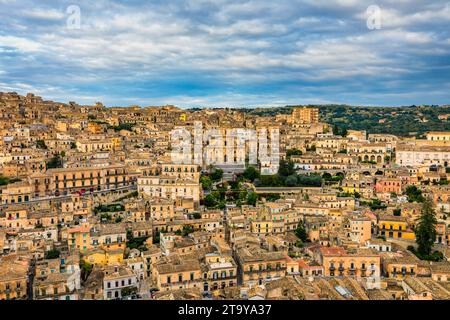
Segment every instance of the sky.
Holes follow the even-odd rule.
[[[90,104],[100,101],[109,106],[153,106],[170,104],[182,107],[255,107],[337,103],[341,104],[392,106],[450,103],[450,2],[435,0],[258,0],[252,1],[205,0],[107,1],[0,0],[0,91],[32,92],[46,99],[64,102],[75,101],[81,104]]]

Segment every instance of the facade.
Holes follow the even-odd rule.
[[[320,259],[324,268],[324,276],[352,276],[364,278],[366,277],[379,278],[381,275],[381,259],[379,254],[375,251],[361,249],[353,252],[347,251],[340,248],[326,247],[320,248]]]
[[[301,108],[295,108],[293,112],[291,118],[292,116],[291,121],[294,123],[303,124],[307,124],[318,123],[319,121],[319,109],[317,108],[313,108],[303,107]]]

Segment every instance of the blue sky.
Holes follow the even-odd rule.
[[[290,104],[344,103],[358,105],[450,104],[450,1],[399,0],[304,0],[268,1],[188,0],[140,1],[136,0],[56,1],[0,0],[0,91],[34,92],[45,98],[63,102],[72,101],[89,104],[99,100],[108,105],[159,105],[172,104],[183,107],[223,107],[280,106]],[[367,7],[377,5],[381,10],[381,29],[370,30],[367,26]],[[80,29],[66,27],[71,15],[66,10],[72,4],[80,7]]]

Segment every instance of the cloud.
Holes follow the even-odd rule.
[[[34,8],[36,9],[28,10],[24,10],[23,15],[24,16],[26,17],[39,19],[46,20],[60,20],[66,17],[65,13],[56,9],[52,9]]]
[[[34,52],[40,50],[41,46],[41,44],[35,41],[29,39],[12,36],[0,36],[0,47],[10,47],[14,48],[23,52]]]
[[[52,99],[74,100],[81,99],[86,103],[101,100],[112,105],[137,103],[152,104],[169,102],[183,106],[203,103],[221,105],[228,103],[239,105],[301,104],[310,101],[329,101],[354,103],[393,104],[448,103],[450,95],[443,90],[450,82],[449,67],[450,56],[449,5],[446,1],[392,0],[377,0],[382,12],[382,30],[369,30],[366,25],[366,9],[374,1],[336,0],[283,0],[279,1],[249,0],[240,2],[221,0],[113,1],[102,0],[81,3],[81,29],[68,29],[66,25],[66,10],[72,1],[46,1],[45,5],[26,0],[20,2],[0,0],[4,9],[0,14],[0,82],[2,87],[21,91],[34,89]]]

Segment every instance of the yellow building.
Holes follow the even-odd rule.
[[[21,299],[27,299],[27,286],[29,267],[29,260],[24,260],[19,257],[15,255],[11,255],[5,257],[0,260],[0,300]]]
[[[227,287],[232,287],[237,285],[237,266],[234,260],[231,256],[222,255],[218,253],[211,253],[205,255],[205,269],[203,277],[204,281],[203,290],[206,291],[212,290],[223,289]]]
[[[163,262],[156,265],[154,270],[157,287],[160,291],[165,291],[181,289],[200,288],[202,284],[202,273],[199,261],[196,259],[183,259],[176,254],[170,256],[170,258],[167,262]]]
[[[121,145],[121,138],[117,137],[113,137],[112,139],[111,137],[111,141],[113,150],[117,150],[120,149]]]
[[[273,221],[268,219],[260,219],[262,220],[252,221],[251,226],[251,231],[259,236],[262,235],[266,235],[266,236],[272,233],[273,229]]]
[[[385,277],[389,278],[402,279],[416,276],[418,267],[418,260],[411,256],[398,257],[394,257],[388,258],[384,260],[383,265],[384,273]]]
[[[68,245],[70,249],[77,249],[81,252],[84,252],[92,248],[91,243],[90,231],[90,227],[86,226],[78,226],[80,227],[73,228],[68,230]]]
[[[294,109],[292,114],[291,121],[294,123],[307,124],[318,123],[319,121],[319,110],[320,109],[316,108],[300,107],[302,108],[296,108]]]
[[[86,251],[83,256],[83,259],[91,264],[96,265],[110,265],[121,264],[123,261],[124,252],[123,249],[108,249],[108,250],[97,248],[99,249],[91,249]]]
[[[341,187],[344,193],[359,193],[360,191],[359,181],[355,180],[351,180],[345,179],[342,181],[342,185]]]
[[[324,268],[324,276],[345,276],[368,277],[380,277],[381,273],[381,259],[379,254],[375,250],[369,249],[363,249],[348,251],[341,247],[322,247],[320,250],[320,261]]]
[[[93,122],[89,122],[87,128],[87,130],[91,133],[95,134],[99,134],[103,132],[104,131],[102,126],[100,124]]]
[[[379,230],[379,234],[388,238],[402,239],[411,240],[415,240],[415,235],[413,231],[409,229],[407,221],[405,217],[397,216],[390,216],[384,215],[386,216],[380,216],[378,223]]]
[[[0,204],[12,204],[23,203],[27,202],[31,200],[32,192],[32,188],[30,184],[26,181],[20,181],[18,182],[12,183],[5,186],[0,186]]]
[[[238,250],[237,255],[237,262],[239,266],[240,277],[244,285],[260,285],[270,281],[284,277],[286,272],[287,264],[287,255],[283,252],[277,252],[275,251],[271,252],[263,250],[257,247],[250,248],[243,248]]]

